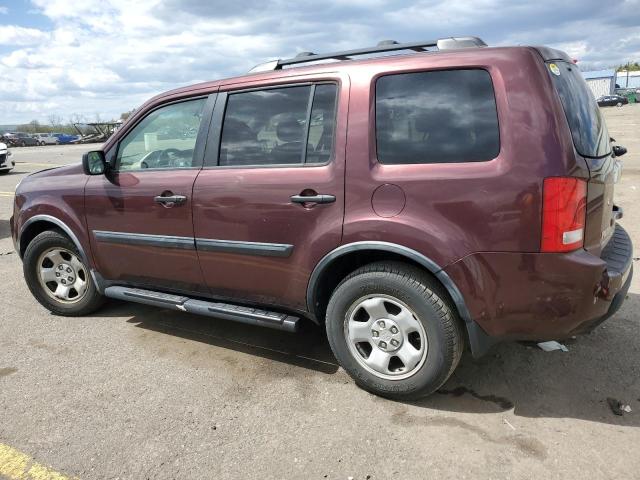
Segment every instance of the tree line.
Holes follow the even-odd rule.
[[[93,119],[89,119],[84,115],[76,113],[71,114],[65,122],[61,115],[52,113],[47,116],[47,124],[35,119],[25,124],[21,124],[16,127],[16,131],[27,133],[54,133],[77,134],[78,130],[74,126],[74,124],[79,124],[78,126],[83,134],[93,133],[93,128],[81,124],[90,123],[100,123],[104,121],[98,113],[95,114]],[[126,120],[135,110],[124,112],[119,116],[121,121]],[[115,120],[110,120],[106,122],[115,122]]]
[[[640,71],[640,64],[637,62],[628,62],[627,64],[618,66],[616,70],[617,72],[626,71]]]

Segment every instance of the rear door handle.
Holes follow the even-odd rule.
[[[322,204],[331,203],[335,202],[336,198],[334,195],[322,194],[318,194],[316,195],[294,195],[290,197],[291,203],[297,203],[301,204],[310,203]]]
[[[154,197],[154,201],[165,206],[169,206],[180,205],[186,202],[187,197],[183,195],[175,195],[163,196],[162,195]]]

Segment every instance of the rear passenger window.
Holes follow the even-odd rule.
[[[499,151],[499,133],[494,91],[489,73],[480,69],[410,73],[385,76],[376,81],[376,128],[377,154],[379,162],[385,164],[414,164],[472,162],[485,161],[495,158]]]
[[[281,88],[230,94],[228,98],[223,125],[220,148],[219,166],[241,165],[246,166],[320,164],[328,162],[331,156],[335,125],[335,115],[337,86],[333,84],[321,84],[319,85]]]

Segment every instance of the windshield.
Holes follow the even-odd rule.
[[[601,157],[609,154],[611,150],[608,131],[601,113],[592,93],[577,66],[566,62],[556,60],[552,62],[546,62],[561,100],[570,128],[576,150],[584,157]]]

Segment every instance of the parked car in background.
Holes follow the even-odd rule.
[[[26,133],[20,132],[11,132],[4,135],[10,146],[21,147],[30,146],[34,146],[39,145],[38,140],[34,137]]]
[[[12,155],[8,147],[5,143],[0,143],[0,174],[6,173],[13,169],[15,165],[15,163],[11,157]]]
[[[610,95],[606,96],[602,96],[597,99],[597,104],[600,106],[614,106],[621,107],[629,103],[628,98],[618,95]]]
[[[61,133],[52,133],[52,135],[58,139],[60,145],[61,144],[68,144],[73,142],[79,139],[80,137],[76,135],[72,135]]]
[[[37,133],[33,135],[38,141],[39,145],[43,146],[46,145],[55,145],[60,143],[58,138],[51,133]]]
[[[621,308],[632,278],[632,245],[613,197],[625,148],[613,144],[601,112],[577,65],[564,52],[544,47],[488,47],[479,38],[467,37],[408,44],[384,42],[376,47],[272,61],[244,76],[182,88],[153,97],[99,148],[84,155],[81,164],[50,169],[25,177],[17,188],[10,225],[27,284],[36,300],[56,315],[91,315],[108,297],[292,332],[304,318],[323,326],[337,360],[362,388],[390,398],[413,399],[435,392],[455,370],[466,344],[477,358],[500,340],[557,340],[592,330]],[[405,55],[384,56],[390,51],[405,51]],[[186,130],[197,135],[173,134]],[[358,60],[364,54],[380,56]]]

